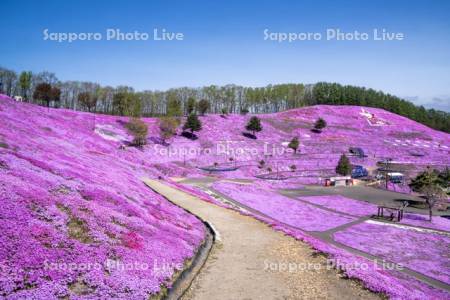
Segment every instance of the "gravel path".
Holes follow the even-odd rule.
[[[168,199],[175,204],[184,208],[212,225],[219,235],[204,266],[182,299],[335,299],[379,299],[379,296],[364,289],[354,281],[341,279],[339,274],[335,270],[326,267],[326,259],[321,256],[315,256],[314,251],[305,244],[272,229],[266,225],[250,217],[243,216],[236,212],[208,203],[156,180],[144,180],[148,186]]]

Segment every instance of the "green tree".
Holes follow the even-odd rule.
[[[130,119],[130,121],[125,125],[128,130],[133,136],[133,145],[138,146],[136,147],[141,147],[146,144],[148,132],[148,127],[146,123],[139,119],[134,117]]]
[[[299,137],[295,137],[289,142],[288,147],[294,150],[294,153],[297,153],[298,148],[300,144],[298,138]]]
[[[131,116],[137,118],[141,116],[142,112],[142,104],[141,100],[137,94],[131,91],[125,90],[121,90],[115,94],[114,93],[113,100],[113,105],[115,113],[120,115],[124,115]]]
[[[445,189],[447,189],[449,188],[450,180],[450,168],[448,167],[446,167],[443,171],[439,172],[438,179],[438,185]]]
[[[196,99],[192,97],[189,97],[187,101],[187,106],[186,111],[188,116],[189,115],[194,112],[195,112],[196,106]]]
[[[245,115],[249,113],[249,111],[247,107],[243,107],[242,109],[241,107],[240,113],[243,115]]]
[[[341,175],[346,176],[350,175],[352,170],[352,166],[349,159],[348,158],[345,154],[342,154],[335,169],[336,173]]]
[[[77,98],[79,103],[89,111],[87,112],[91,112],[92,109],[96,107],[97,101],[97,97],[87,92],[83,92],[79,94]]]
[[[251,131],[255,137],[255,133],[258,132],[262,131],[262,126],[259,118],[255,116],[252,116],[246,126],[246,130]]]
[[[165,143],[167,139],[168,139],[176,134],[176,130],[179,124],[178,120],[176,118],[170,117],[164,117],[160,119],[159,130],[160,128],[160,135],[164,142]]]
[[[127,115],[137,118],[141,117],[142,113],[142,102],[140,97],[135,93],[128,93],[126,97],[127,109]]]
[[[203,99],[198,102],[198,110],[201,116],[202,114],[202,116],[209,110],[210,106],[210,103],[205,99]]]
[[[177,93],[170,91],[167,97],[167,107],[166,112],[167,110],[167,116],[171,117],[175,117],[182,116],[182,110],[181,103],[176,94]]]
[[[202,129],[202,125],[200,120],[199,119],[196,114],[193,113],[188,116],[186,121],[184,125],[183,126],[183,130],[190,130],[193,135],[194,131],[199,131]]]
[[[25,99],[29,98],[28,97],[28,93],[31,86],[32,74],[31,70],[30,72],[22,71],[19,77],[19,83],[21,91],[22,97]]]
[[[57,86],[56,88],[55,86],[51,88],[50,93],[50,100],[56,102],[58,102],[58,107],[59,105],[59,104],[61,96],[61,91]]]
[[[115,113],[119,115],[125,115],[125,113],[127,109],[127,96],[128,92],[122,91],[119,92],[114,94],[113,97],[113,108]]]
[[[317,119],[314,125],[314,129],[318,131],[320,131],[327,126],[327,125],[326,121],[322,118]]]
[[[436,170],[432,170],[431,168],[427,168],[427,169],[419,174],[413,179],[409,185],[412,189],[414,191],[421,193],[425,196],[426,203],[428,207],[429,211],[429,220],[432,221],[432,210],[435,205],[441,202],[444,203],[447,197],[441,185],[442,183],[440,176],[440,172]],[[448,184],[448,182],[444,184]]]
[[[41,83],[37,85],[33,94],[33,99],[36,101],[41,101],[45,102],[47,107],[51,106],[50,105],[50,101],[52,100],[52,87],[50,84],[46,83]]]

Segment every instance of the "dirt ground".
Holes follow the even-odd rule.
[[[174,203],[186,209],[212,225],[219,235],[204,266],[182,299],[338,299],[381,299],[380,295],[375,294],[363,288],[359,283],[341,278],[337,271],[326,266],[326,258],[315,255],[313,250],[307,244],[303,243],[272,229],[263,223],[233,211],[208,203],[188,194],[168,186],[161,182],[154,180],[144,180],[150,187],[167,198]]]

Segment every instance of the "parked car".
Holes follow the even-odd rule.
[[[352,179],[353,178],[359,178],[368,176],[368,171],[363,166],[359,165],[354,165],[351,174]]]

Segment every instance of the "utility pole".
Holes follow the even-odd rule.
[[[388,158],[385,161],[385,186],[387,191],[388,189],[389,176],[388,173],[389,175],[390,166],[389,164],[391,160],[392,159]]]

